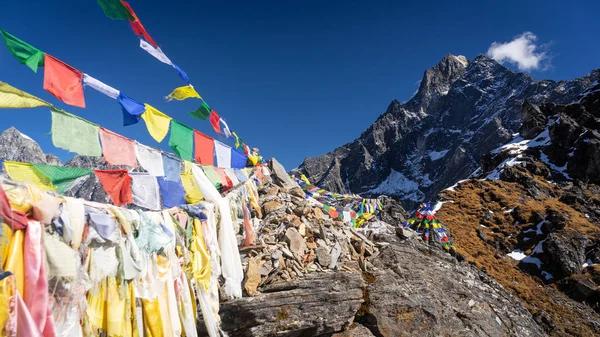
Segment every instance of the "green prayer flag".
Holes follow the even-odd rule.
[[[213,166],[201,166],[208,179],[211,181],[217,190],[220,190],[222,186],[221,179],[219,175]]]
[[[101,6],[106,16],[112,19],[119,20],[132,20],[134,19],[130,12],[127,9],[120,0],[98,0],[99,5]]]
[[[92,170],[83,168],[68,167],[58,166],[39,164],[32,164],[32,166],[50,179],[53,185],[57,186],[57,192],[62,194],[66,191],[77,178],[94,173]]]
[[[202,101],[201,105],[197,110],[190,112],[191,113],[189,114],[198,119],[205,120],[210,116],[211,110],[210,106],[203,100]]]
[[[38,67],[44,65],[44,57],[45,53],[5,31],[0,28],[0,33],[2,36],[7,47],[12,54],[21,64],[25,64],[27,66],[35,72],[37,72]]]
[[[192,161],[193,155],[193,142],[194,130],[185,125],[178,122],[174,120],[171,120],[170,132],[169,145],[178,156],[183,160]]]
[[[83,119],[68,113],[61,109],[52,106],[51,110],[52,120],[51,133],[54,146],[74,152],[83,155],[100,157],[102,153],[99,140],[99,127]]]

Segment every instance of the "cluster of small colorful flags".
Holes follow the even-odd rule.
[[[402,225],[406,228],[410,228],[420,233],[423,233],[423,238],[426,244],[430,244],[430,236],[432,232],[436,240],[438,240],[446,250],[450,250],[452,246],[452,242],[449,241],[449,238],[440,221],[436,218],[434,210],[428,203],[422,203],[419,207],[407,221]]]

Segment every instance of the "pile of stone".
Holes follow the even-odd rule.
[[[381,233],[382,228],[393,234],[396,226],[377,221],[377,231],[367,228],[352,228],[349,224],[331,217],[323,212],[320,205],[307,200],[303,191],[289,176],[277,161],[271,160],[269,164],[271,175],[259,190],[259,201],[262,211],[262,218],[253,217],[253,226],[256,230],[257,237],[253,246],[241,248],[242,260],[245,272],[244,288],[249,296],[259,295],[258,288],[274,283],[292,281],[309,273],[324,272],[331,270],[362,271],[372,270],[373,266],[366,260],[379,254],[379,249],[382,243],[373,243],[374,236]]]

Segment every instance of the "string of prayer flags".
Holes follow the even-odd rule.
[[[116,20],[130,20],[134,19],[130,13],[120,0],[98,0],[98,2],[107,17]]]
[[[195,118],[202,120],[206,120],[210,115],[211,113],[211,109],[209,105],[203,100],[202,101],[201,106],[197,109],[194,111],[190,112],[190,115]]]
[[[181,161],[178,159],[162,153],[162,159],[164,171],[164,176],[166,180],[173,181],[180,181]]]
[[[154,149],[148,147],[139,143],[136,143],[136,158],[139,163],[150,175],[154,176],[161,177],[165,176],[165,171],[163,165],[163,158],[162,154],[158,151]]]
[[[45,53],[36,48],[32,46],[26,42],[16,37],[1,29],[0,30],[0,34],[2,36],[7,47],[11,53],[20,63],[25,65],[35,72],[37,72],[38,67],[44,66],[44,59]]]
[[[99,133],[102,144],[102,148],[105,159],[109,164],[114,166],[119,165],[124,165],[132,167],[137,167],[135,144],[134,141],[112,132],[103,128],[100,128]]]
[[[203,165],[214,165],[214,139],[205,135],[197,130],[194,130],[194,138],[195,156],[195,160],[199,163]]]
[[[39,98],[15,88],[4,82],[0,82],[0,108],[32,108],[44,106],[51,106],[51,104]]]
[[[171,92],[166,98],[168,102],[174,99],[179,100],[184,100],[188,98],[195,98],[202,99],[201,97],[196,91],[192,85],[188,85],[180,87],[179,87],[173,90],[172,94]]]
[[[94,171],[100,182],[103,188],[112,200],[114,205],[121,206],[133,203],[131,184],[132,179],[126,170],[96,170]]]
[[[162,177],[157,177],[158,182],[160,191],[162,197],[163,207],[168,208],[175,207],[186,203],[185,196],[185,190],[183,186],[181,181],[172,181],[166,180]]]
[[[203,200],[203,196],[199,189],[195,179],[193,175],[192,170],[193,164],[188,161],[184,161],[184,166],[183,170],[180,174],[182,184],[186,192],[185,198],[189,204],[195,204]]]
[[[229,152],[231,152],[231,167],[237,169],[243,168],[246,167],[247,160],[247,156],[244,155],[233,149]]]
[[[216,140],[214,141],[215,145],[215,154],[217,162],[217,166],[219,167],[226,168],[231,168],[231,148],[228,146]]]
[[[156,141],[160,143],[166,136],[169,130],[171,118],[148,104],[144,104],[145,108],[145,112],[141,115],[145,122],[149,133]]]
[[[133,203],[138,206],[151,210],[160,210],[161,208],[159,188],[156,177],[143,173],[136,173],[132,172],[130,175],[132,179],[131,189],[132,193]]]
[[[126,8],[130,14],[132,18],[130,19],[130,23],[135,35],[142,37],[149,43],[155,47],[159,47],[158,46],[150,36],[147,32],[135,13],[131,7],[127,2],[123,1],[122,2],[122,3]]]
[[[44,83],[43,88],[60,100],[67,104],[83,108],[85,108],[85,102],[82,82],[83,74],[78,70],[47,54],[45,54],[44,63]]]
[[[51,107],[52,122],[51,133],[54,146],[82,155],[92,156],[101,157],[102,151],[98,138],[99,134],[99,127],[89,122],[55,107]]]
[[[193,152],[194,142],[193,140],[194,136],[194,130],[185,125],[178,122],[174,120],[171,120],[171,128],[169,141],[169,145],[173,150],[180,158],[184,160],[191,161]]]
[[[83,82],[84,86],[88,86],[97,91],[111,98],[116,99],[118,98],[120,93],[119,90],[113,88],[94,78],[89,75],[84,73],[83,76]]]
[[[73,167],[58,166],[41,164],[31,164],[34,168],[46,176],[51,181],[52,185],[57,186],[57,193],[63,194],[71,185],[76,179],[93,173],[93,171],[89,169]]]
[[[220,117],[213,109],[210,114],[210,120],[209,120],[212,126],[216,133],[222,134],[224,133],[220,130]]]
[[[11,179],[17,182],[26,183],[30,183],[43,190],[53,190],[55,189],[50,179],[45,175],[39,171],[34,168],[31,164],[27,163],[14,162],[10,161],[4,161],[4,167],[6,172]]]
[[[139,122],[140,116],[144,113],[146,109],[144,105],[131,98],[123,93],[119,93],[117,100],[121,106],[123,115],[123,125],[126,126],[135,124]]]

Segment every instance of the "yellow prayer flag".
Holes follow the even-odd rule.
[[[249,153],[248,158],[252,164],[252,166],[256,166],[259,162],[259,157],[258,155],[254,155],[250,154]]]
[[[171,118],[148,104],[144,104],[146,111],[141,115],[145,122],[149,133],[157,142],[161,142],[166,136],[169,130]]]
[[[193,164],[191,162],[183,160],[184,166],[183,172],[180,173],[182,183],[186,192],[186,196],[185,197],[187,202],[191,204],[195,204],[203,200],[203,196],[198,187],[194,178],[192,171]]]
[[[44,106],[51,106],[51,104],[43,100],[32,95],[15,88],[4,82],[0,82],[0,108],[32,108]]]
[[[237,132],[232,132],[232,134],[235,138],[236,140],[235,145],[236,149],[240,147],[241,145],[240,139],[236,133]]]
[[[173,90],[173,92],[166,97],[168,101],[173,100],[171,99],[182,100],[189,98],[196,98],[201,99],[201,97],[195,90],[192,85],[189,85],[185,86],[179,87]]]
[[[56,188],[52,183],[50,179],[42,173],[33,167],[31,164],[27,163],[14,162],[10,161],[5,161],[4,164],[5,169],[9,177],[14,181],[24,183],[30,183],[43,190],[55,190]]]
[[[308,185],[312,184],[310,182],[304,174],[301,175],[301,180],[305,182]]]

